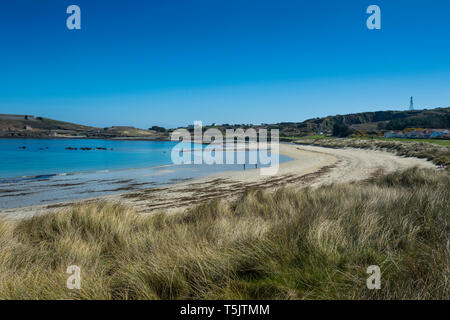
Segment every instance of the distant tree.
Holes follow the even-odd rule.
[[[428,128],[450,128],[450,114],[432,114],[434,115],[421,116],[417,116],[408,118],[398,119],[391,120],[386,126],[386,129],[391,130],[403,130],[407,128],[415,127]]]
[[[153,126],[150,128],[148,129],[151,130],[159,132],[166,132],[166,129],[163,127],[157,126]]]
[[[340,137],[346,137],[352,134],[352,129],[348,126],[344,124],[335,123],[333,126],[333,136]]]

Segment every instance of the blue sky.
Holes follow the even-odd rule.
[[[450,2],[446,0],[411,1],[355,0],[276,1],[220,0],[153,1],[57,0],[17,0],[0,2],[0,113],[26,113],[95,126],[130,125],[145,128],[154,125],[170,127],[192,124],[194,120],[223,123],[271,123],[285,121],[300,121],[313,117],[356,112],[408,108],[409,96],[414,95],[417,108],[445,107],[450,105]],[[72,4],[80,5],[82,15],[82,30],[66,29],[66,7]],[[365,9],[373,3],[381,7],[381,30],[367,30]]]

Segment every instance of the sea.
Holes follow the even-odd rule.
[[[185,164],[177,165],[172,162],[171,154],[174,147],[180,142],[168,141],[103,140],[99,139],[0,139],[0,209],[14,208],[33,205],[50,204],[65,201],[82,199],[149,188],[153,188],[189,180],[218,172],[230,170],[248,170],[254,168],[255,164],[249,164],[249,151],[236,151],[234,157],[239,152],[244,152],[247,163],[245,167],[241,164]],[[192,149],[205,148],[203,145],[191,144]],[[280,163],[291,159],[280,154]],[[259,167],[265,166],[259,163]]]

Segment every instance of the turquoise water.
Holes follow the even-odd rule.
[[[149,141],[127,141],[75,139],[0,139],[0,157],[1,161],[0,172],[0,178],[14,178],[18,177],[83,172],[102,170],[112,170],[133,168],[153,167],[172,163],[170,151],[178,142],[164,141],[159,142]],[[77,148],[77,150],[66,150],[66,147]],[[79,148],[92,148],[92,150],[83,150]],[[95,148],[105,148],[108,150],[99,150]]]
[[[48,204],[64,201],[96,197],[110,194],[155,187],[187,180],[222,171],[235,170],[244,170],[243,164],[223,165],[208,165],[204,164],[174,165],[171,160],[171,151],[179,142],[163,141],[130,141],[87,139],[0,139],[0,208],[12,208],[40,204]],[[280,156],[280,163],[290,159],[286,157]],[[246,169],[252,169],[255,165],[247,165]],[[202,145],[192,145],[197,149]],[[81,150],[87,147],[91,150]],[[248,160],[248,151],[245,156]]]

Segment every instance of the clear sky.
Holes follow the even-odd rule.
[[[0,113],[31,114],[95,126],[132,125],[143,128],[155,125],[170,127],[192,124],[195,119],[207,123],[271,123],[285,121],[302,121],[308,118],[356,112],[408,108],[410,95],[414,95],[417,108],[445,107],[450,106],[450,1],[446,0],[312,0],[308,1],[262,0],[157,0],[148,1],[134,0],[16,0],[0,2]],[[81,30],[68,30],[66,26],[66,9],[71,3],[81,7]],[[368,30],[366,26],[366,7],[376,3],[381,9],[381,30]]]

